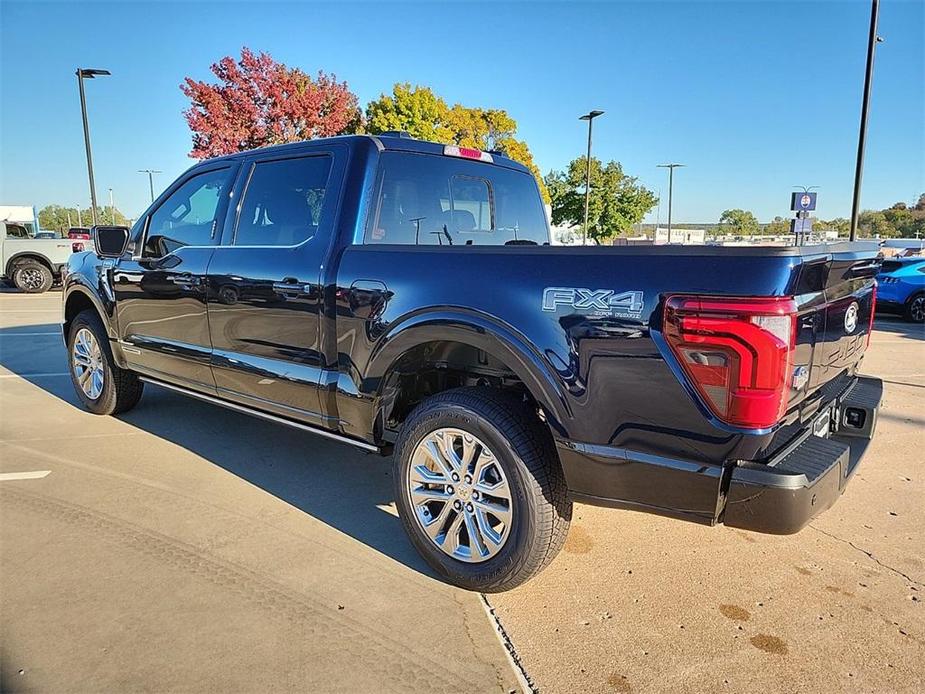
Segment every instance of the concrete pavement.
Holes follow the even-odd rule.
[[[405,538],[390,499],[389,462],[316,437],[205,404],[156,388],[148,388],[138,408],[120,418],[98,417],[79,409],[68,377],[59,327],[60,294],[30,296],[0,292],[0,473],[50,471],[44,478],[0,480],[0,691],[344,691],[426,691],[507,692],[519,689],[517,677],[479,595],[456,590],[432,578]]]
[[[787,537],[761,535],[722,527],[708,528],[641,514],[578,505],[564,552],[542,575],[513,592],[489,597],[534,685],[544,692],[920,692],[925,691],[925,379],[925,327],[879,318],[863,370],[886,380],[885,397],[876,436],[863,463],[839,502],[799,534]]]

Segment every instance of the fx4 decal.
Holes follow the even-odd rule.
[[[560,306],[566,306],[578,311],[587,311],[599,315],[639,318],[644,306],[643,291],[629,291],[618,293],[614,290],[604,289],[591,290],[584,288],[548,287],[544,289],[542,309],[546,311],[555,311]]]

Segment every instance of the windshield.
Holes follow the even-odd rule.
[[[453,157],[387,151],[381,156],[379,193],[376,208],[368,223],[366,244],[447,245],[482,245],[547,244],[549,237],[546,216],[535,180],[530,174],[490,164]]]

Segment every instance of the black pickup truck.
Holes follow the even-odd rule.
[[[574,500],[771,533],[794,533],[838,499],[873,434],[882,390],[881,381],[857,375],[870,336],[876,294],[877,248],[861,244],[782,248],[652,247],[550,247],[547,219],[535,181],[525,168],[497,153],[426,143],[396,134],[326,139],[267,148],[206,161],[188,170],[153,203],[132,228],[97,227],[95,251],[73,256],[64,281],[64,327],[74,388],[88,410],[102,415],[124,412],[139,402],[144,382],[393,457],[396,504],[413,545],[442,577],[458,586],[485,591],[504,591],[534,576],[555,556],[566,538]]]

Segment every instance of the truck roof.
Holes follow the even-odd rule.
[[[265,153],[283,153],[307,146],[331,143],[342,143],[352,147],[373,145],[381,151],[401,151],[428,154],[444,155],[445,144],[416,139],[403,134],[390,133],[378,135],[346,135],[327,138],[321,138],[258,148],[213,158],[207,161],[234,160],[256,152]],[[494,150],[490,152],[494,164],[530,173],[524,165],[509,158],[502,153]]]

